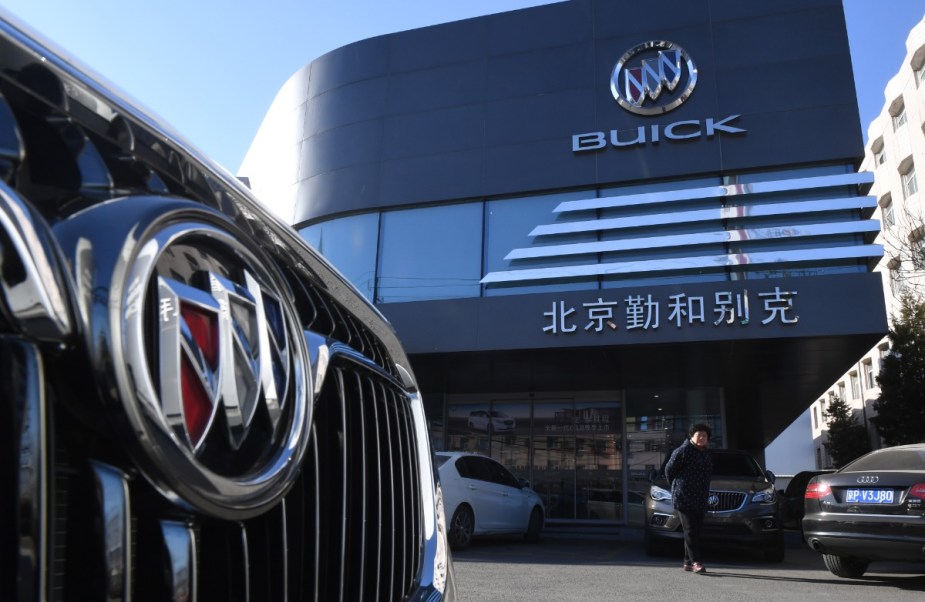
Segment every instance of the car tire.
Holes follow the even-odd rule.
[[[449,525],[448,538],[451,549],[456,551],[466,549],[470,544],[472,540],[474,532],[474,514],[471,508],[466,505],[461,505],[456,510]]]
[[[539,539],[543,524],[543,515],[542,510],[538,507],[534,507],[531,513],[527,529],[524,535],[525,542],[536,543]]]
[[[860,558],[848,557],[826,554],[822,554],[823,560],[825,565],[830,571],[834,575],[845,578],[861,578],[866,571],[869,565],[869,560]]]

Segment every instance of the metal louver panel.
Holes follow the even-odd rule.
[[[873,265],[883,255],[883,247],[871,243],[881,228],[878,221],[870,219],[877,205],[876,199],[861,192],[873,181],[873,174],[863,172],[705,187],[665,190],[562,202],[552,212],[549,223],[537,225],[530,232],[531,246],[512,249],[504,258],[504,269],[496,269],[482,277],[481,284],[495,285],[573,279],[603,278],[612,283],[641,278],[656,278],[671,275],[735,275],[738,279],[747,273],[781,267],[802,270],[834,266],[860,268]]]

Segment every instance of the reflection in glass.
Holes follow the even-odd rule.
[[[505,259],[506,255],[516,249],[547,245],[597,241],[597,236],[594,232],[558,236],[538,237],[529,236],[535,226],[557,222],[557,214],[553,210],[562,202],[589,198],[594,196],[593,190],[522,198],[488,201],[486,212],[485,273],[525,268],[583,265],[589,262],[588,256],[583,255],[514,260]],[[597,277],[578,281],[558,281],[552,284],[530,285],[490,285],[485,292],[486,296],[533,293],[547,291],[588,290],[597,288]],[[565,220],[587,219],[586,215],[576,215],[569,214]]]
[[[548,519],[612,522],[642,527],[644,496],[649,484],[649,473],[660,468],[670,452],[685,439],[689,425],[694,422],[706,422],[713,427],[712,448],[724,447],[721,388],[694,388],[690,389],[631,389],[626,392],[626,417],[618,394],[612,399],[599,394],[592,400],[578,398],[449,400],[446,417],[446,449],[475,452],[494,458],[519,478],[526,479],[544,502]]]
[[[477,297],[480,293],[482,233],[482,202],[386,212],[382,214],[382,239],[376,300],[383,303],[456,298]]]
[[[299,231],[302,237],[331,263],[371,302],[374,297],[374,291],[376,260],[378,241],[379,213],[366,214],[337,218],[330,221],[309,226]]]
[[[713,431],[710,444],[712,448],[725,448],[722,424],[721,390],[717,388],[697,389],[631,389],[626,391],[626,416],[625,435],[627,443],[627,482],[628,524],[641,527],[641,515],[634,516],[632,505],[634,500],[640,503],[650,485],[650,472],[660,470],[670,453],[685,440],[690,423],[703,422],[710,425]]]

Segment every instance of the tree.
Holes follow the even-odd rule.
[[[912,293],[920,296],[925,294],[925,210],[921,203],[899,203],[900,207],[895,207],[891,199],[881,203],[881,217],[884,227],[879,240],[884,246],[884,259],[882,264],[889,276],[890,287],[894,296],[900,297],[904,294]]]
[[[824,443],[835,467],[839,468],[871,450],[866,428],[858,423],[847,403],[836,396],[823,413],[828,427],[828,441]]]
[[[878,415],[871,420],[886,444],[891,445],[925,442],[925,304],[915,294],[907,293],[900,297],[899,315],[892,318],[893,325],[889,333],[891,352],[884,357],[877,380],[881,391],[873,406]]]

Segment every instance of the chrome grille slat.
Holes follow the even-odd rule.
[[[733,491],[727,491],[711,490],[709,494],[718,496],[718,502],[715,507],[711,506],[708,507],[708,512],[714,513],[717,512],[730,512],[740,509],[744,504],[746,500],[746,494],[741,492]]]
[[[100,559],[99,564],[105,567],[105,580],[104,587],[108,599],[130,601],[132,597],[131,577],[133,571],[131,515],[132,516],[127,475],[115,468],[98,462],[91,462],[99,514],[98,519],[102,528],[103,536],[103,544],[101,549],[104,557]]]
[[[363,594],[371,587],[375,588],[376,583],[375,579],[369,579],[368,574],[370,565],[374,565],[376,559],[362,554],[361,550],[366,550],[375,539],[374,520],[375,516],[372,512],[372,505],[375,500],[376,488],[373,469],[375,461],[375,457],[370,457],[369,451],[370,447],[364,444],[358,447],[356,451],[357,462],[360,466],[353,471],[356,478],[354,485],[361,488],[357,495],[357,503],[359,507],[354,515],[361,517],[362,522],[356,529],[359,547],[356,551],[358,563],[356,570],[358,582],[357,590]],[[356,416],[352,421],[355,425],[356,435],[360,441],[365,442],[368,436],[368,429],[366,413],[362,411],[354,411]],[[361,378],[356,372],[353,376],[355,382],[354,387],[358,393],[357,406],[364,407],[367,403],[363,392]]]
[[[422,507],[419,491],[414,480],[419,476],[412,464],[417,452],[409,422],[411,416],[407,399],[381,376],[352,361],[334,360],[315,411],[314,443],[309,450],[311,465],[318,469],[304,472],[303,477],[317,483],[319,557],[315,558],[316,575],[332,577],[318,586],[318,600],[390,600],[403,598],[411,588],[420,565],[420,545],[411,543],[413,538],[422,537],[419,513]]]
[[[172,600],[187,600],[191,602],[197,602],[198,598],[197,583],[198,579],[197,570],[198,549],[195,531],[185,524],[173,521],[161,521],[161,532],[168,559],[169,572],[166,573],[167,584]]]
[[[384,436],[380,436],[381,453],[387,461],[384,472],[385,482],[388,486],[382,498],[386,501],[388,522],[383,528],[385,548],[382,552],[388,556],[385,560],[387,566],[385,572],[386,578],[385,591],[392,593],[390,598],[394,599],[396,585],[394,581],[395,545],[395,539],[398,526],[398,518],[396,506],[398,499],[396,491],[396,463],[393,453],[396,443],[391,438],[394,433],[394,419],[393,414],[394,408],[382,401],[381,405],[383,418],[378,423],[384,427]]]
[[[6,592],[20,591],[20,599],[46,599],[51,588],[49,582],[49,544],[52,540],[49,529],[49,473],[48,468],[50,444],[46,427],[47,411],[43,380],[43,363],[36,347],[5,337],[0,337],[0,367],[4,376],[0,381],[0,399],[6,400],[3,418],[8,420],[9,431],[2,431],[12,438],[16,458],[2,458],[11,473],[3,475],[3,488],[12,495],[4,496],[3,516],[11,516],[17,528],[0,535],[4,550],[18,550],[18,557],[0,558],[8,567],[18,566],[20,571],[18,581],[11,569],[3,571],[12,581],[6,582],[7,577],[0,578]],[[6,500],[10,501],[10,507],[6,507]]]

